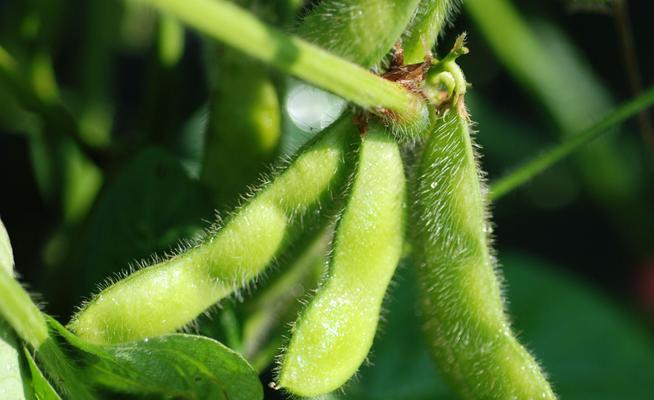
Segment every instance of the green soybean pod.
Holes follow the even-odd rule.
[[[348,175],[347,154],[353,139],[357,137],[356,129],[347,115],[324,131],[301,151],[293,163],[231,217],[224,226],[202,243],[166,261],[141,269],[103,290],[82,307],[68,327],[83,339],[95,343],[114,343],[140,339],[174,331],[181,328],[219,300],[256,278],[292,240],[301,221],[320,213],[322,203],[327,202],[342,185]]]
[[[338,224],[333,246],[328,277],[294,327],[289,345],[281,363],[278,386],[300,396],[317,396],[337,389],[353,376],[366,357],[374,339],[383,299],[402,252],[405,212],[405,178],[399,149],[393,138],[377,125],[372,125],[360,148],[358,170],[353,182],[345,210]]]
[[[437,122],[420,158],[414,186],[415,203],[412,214],[414,230],[413,241],[415,254],[419,265],[422,309],[431,350],[443,373],[462,399],[556,399],[538,364],[518,341],[512,332],[505,312],[500,282],[489,240],[490,227],[485,210],[485,190],[479,173],[471,139],[469,123],[464,111],[451,111]]]
[[[305,17],[298,29],[298,35],[313,43],[353,62],[369,68],[377,64],[398,40],[413,16],[418,5],[419,0],[323,0]]]
[[[212,91],[202,165],[201,180],[210,190],[216,207],[221,210],[233,204],[248,186],[255,184],[262,171],[272,162],[277,154],[281,134],[280,107],[276,89],[265,67],[248,59],[231,49],[208,43],[207,65],[213,76]]]

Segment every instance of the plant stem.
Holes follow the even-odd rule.
[[[621,44],[621,48],[627,76],[634,95],[640,95],[643,91],[643,87],[632,27],[627,8],[626,0],[613,0],[614,19],[617,31]],[[650,150],[654,151],[654,125],[653,127],[650,113],[646,110],[642,110],[639,114],[639,121],[641,133],[646,144],[649,146]]]
[[[402,41],[404,48],[404,58],[406,64],[411,64],[423,61],[426,52],[431,50],[435,45],[440,34],[447,23],[448,17],[456,7],[457,0],[423,0],[420,5],[412,23]]]
[[[34,304],[29,295],[21,286],[17,281],[4,270],[0,270],[0,314],[13,328],[20,337],[36,349],[48,339],[48,331],[46,323],[38,307]]]
[[[390,110],[400,121],[411,121],[418,117],[422,102],[418,97],[402,87],[378,76],[357,65],[344,60],[326,51],[303,40],[266,25],[246,11],[228,2],[220,0],[144,0],[158,9],[180,19],[184,23],[249,55],[288,73],[373,111]]]
[[[28,294],[14,278],[13,268],[14,264],[13,252],[8,234],[1,220],[0,221],[0,323],[6,320],[21,338],[37,348],[48,338],[47,326],[43,317],[40,311],[32,301]],[[0,47],[0,64],[4,62],[2,58],[3,54]]]
[[[521,185],[578,149],[585,144],[598,137],[612,127],[639,113],[654,104],[654,86],[639,96],[624,104],[609,114],[597,123],[580,133],[575,135],[523,165],[495,182],[491,185],[490,200],[496,200]]]

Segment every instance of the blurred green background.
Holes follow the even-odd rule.
[[[133,0],[0,1],[0,215],[11,237],[18,271],[33,292],[40,293],[46,311],[66,323],[75,307],[104,281],[155,253],[160,255],[209,226],[216,210],[224,217],[278,158],[291,154],[321,124],[297,127],[284,106],[295,84],[285,76],[190,31]],[[654,138],[649,115],[619,127],[492,205],[497,253],[503,267],[510,312],[520,337],[541,361],[562,399],[646,399],[654,392]],[[457,34],[468,31],[470,54],[460,60],[472,88],[466,99],[477,128],[482,163],[490,182],[551,145],[584,129],[644,87],[654,84],[653,8],[647,1],[586,1],[468,0],[438,45],[441,55],[448,50]],[[423,399],[450,398],[424,348],[415,311],[416,291],[411,260],[407,259],[399,271],[370,362],[344,392],[330,397],[360,399]],[[200,331],[248,352],[246,328],[268,297],[245,292],[199,323]],[[292,0],[264,1],[240,1],[263,20],[291,31],[310,4]],[[293,300],[276,298],[269,336],[254,357],[265,383],[272,379],[265,348],[274,350],[297,305]],[[315,284],[318,273],[295,275],[294,294],[300,296]],[[276,273],[259,285],[262,292],[275,294]],[[281,259],[279,271],[294,261]]]

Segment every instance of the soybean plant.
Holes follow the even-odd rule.
[[[463,399],[556,399],[537,361],[519,342],[509,323],[501,288],[501,275],[493,251],[486,189],[474,149],[470,119],[463,100],[468,84],[455,59],[467,52],[462,34],[451,52],[440,58],[431,52],[458,2],[454,0],[324,0],[307,9],[293,36],[265,24],[238,5],[222,0],[143,0],[166,14],[234,48],[224,50],[220,63],[226,72],[213,87],[224,96],[214,99],[202,177],[221,206],[231,201],[243,180],[251,181],[261,163],[273,155],[282,132],[280,106],[267,66],[271,66],[331,92],[354,104],[340,119],[308,142],[296,155],[216,227],[175,256],[136,271],[104,288],[80,308],[68,326],[75,335],[52,323],[64,339],[95,357],[86,367],[95,372],[112,364],[121,389],[130,388],[115,359],[145,339],[180,330],[225,297],[254,284],[282,255],[312,267],[327,258],[327,270],[314,296],[296,319],[281,353],[274,386],[298,396],[319,396],[343,387],[367,358],[378,328],[382,304],[407,240],[407,254],[418,266],[422,315],[429,347],[444,376]],[[43,315],[13,277],[11,251],[0,228],[0,315],[52,372],[57,387],[73,381],[85,398],[95,396],[95,384],[108,385],[109,379],[81,383],[76,364],[61,351]],[[268,332],[257,331],[257,323],[247,324],[246,349],[256,354]],[[18,69],[0,47],[0,77]],[[232,183],[222,176],[234,164],[239,161],[240,176]],[[237,152],[247,134],[252,142],[248,158]],[[244,68],[251,61],[243,55],[253,57],[268,65]],[[271,290],[274,298],[286,288],[284,279]],[[300,246],[316,241],[305,260]],[[314,238],[334,232],[332,244]],[[259,358],[262,368],[269,366],[272,356]],[[231,112],[235,97],[242,109]],[[289,2],[287,10],[296,10],[297,2]],[[569,152],[582,142],[564,148]],[[224,97],[240,89],[238,96]],[[131,388],[133,393],[150,393]],[[295,317],[291,307],[285,313]]]
[[[69,324],[70,328],[84,339],[99,343],[123,342],[169,332],[182,328],[218,301],[249,282],[265,269],[299,232],[289,233],[289,226],[314,214],[344,179],[347,168],[343,165],[350,131],[354,129],[348,118],[344,118],[303,151],[295,162],[267,188],[261,191],[245,206],[233,214],[225,226],[203,242],[168,260],[140,270],[106,288],[85,304]],[[400,36],[417,7],[417,1],[408,2],[398,1],[390,5],[382,5],[376,1],[350,0],[349,6],[339,11],[343,13],[342,24],[332,32],[338,32],[343,42],[361,44],[351,55],[352,60],[370,66],[377,63]],[[316,34],[312,21],[319,21],[336,8],[326,1],[306,17],[300,31],[322,45],[329,46],[329,36]],[[365,21],[385,21],[373,29],[348,20],[348,12],[366,15]],[[426,120],[426,107],[421,106],[423,115],[419,120],[422,125]],[[371,35],[367,41],[362,41],[366,33]],[[132,310],[125,316],[122,310]]]

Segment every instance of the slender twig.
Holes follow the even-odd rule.
[[[626,0],[613,0],[613,14],[617,32],[620,40],[626,72],[633,95],[640,95],[643,91],[643,86],[637,56],[633,32],[626,4]],[[638,116],[641,133],[645,141],[653,152],[654,150],[654,127],[652,124],[651,113],[647,110],[642,110]]]
[[[612,9],[611,5],[612,1],[589,1],[571,0],[566,4],[566,8],[568,12],[575,13],[591,13],[607,15],[612,15]]]
[[[624,104],[609,114],[600,121],[584,131],[563,142],[532,160],[519,167],[511,173],[498,180],[491,185],[490,200],[496,200],[528,181],[532,178],[566,157],[585,144],[600,136],[612,127],[622,122],[654,104],[654,86],[641,95]]]
[[[284,33],[259,21],[256,17],[232,3],[222,0],[143,0],[156,8],[179,19],[184,23],[209,36],[279,69],[373,111],[390,111],[402,121],[411,121],[415,119],[422,103],[419,97],[399,85],[384,79],[355,64],[351,63],[301,39]]]

